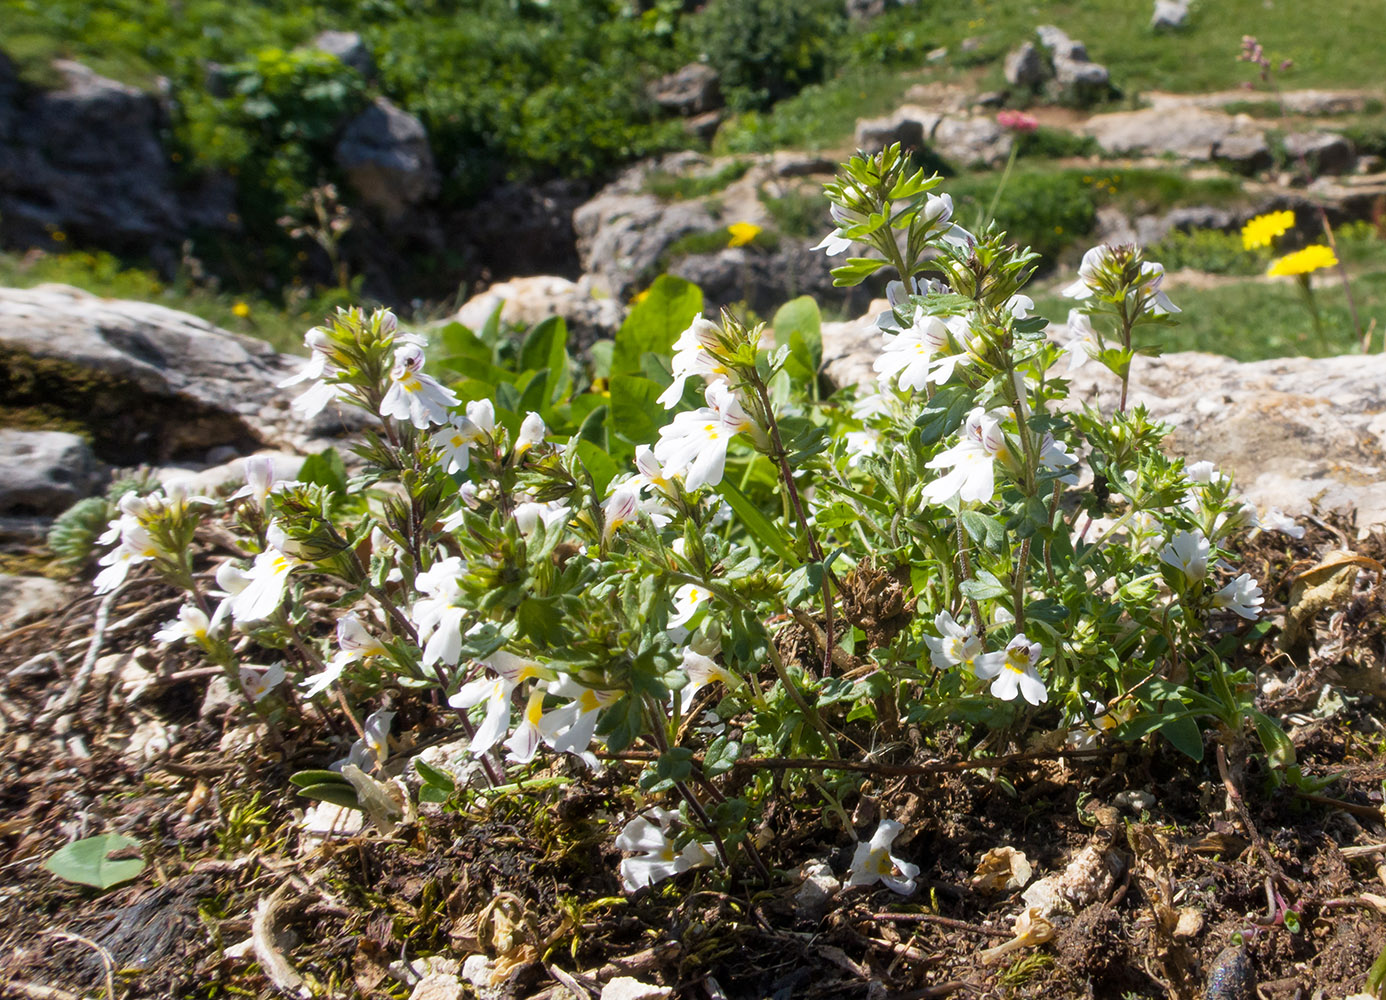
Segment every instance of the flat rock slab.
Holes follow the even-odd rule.
[[[1138,357],[1133,366],[1129,405],[1144,404],[1154,417],[1173,426],[1167,450],[1190,461],[1209,460],[1234,477],[1240,489],[1264,511],[1273,506],[1292,516],[1314,510],[1356,511],[1359,529],[1386,522],[1386,354],[1352,355],[1316,359],[1296,357],[1246,363],[1204,352],[1179,352],[1156,358]],[[873,319],[888,306],[879,299],[863,317],[848,322],[823,324],[824,377],[835,387],[873,382],[872,363],[881,351],[881,336]],[[1073,401],[1092,403],[1107,412],[1114,410],[1120,389],[1116,377],[1093,361],[1072,375]],[[1062,342],[1062,325],[1053,325],[1050,334]]]
[[[301,366],[302,361],[279,354],[263,342],[233,334],[195,316],[152,304],[105,299],[66,286],[46,285],[31,289],[0,289],[0,392],[8,406],[33,408],[89,429],[97,456],[112,463],[131,464],[199,454],[223,444],[247,452],[274,441],[273,414],[282,414],[294,392],[276,388],[276,383]]]
[[[19,516],[58,514],[77,501],[90,495],[100,482],[100,471],[89,447],[81,437],[67,432],[0,428],[0,515]]]

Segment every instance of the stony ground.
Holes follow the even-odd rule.
[[[910,997],[1245,997],[1252,976],[1265,1000],[1344,997],[1360,990],[1386,939],[1385,728],[1369,688],[1384,689],[1381,576],[1357,574],[1310,608],[1292,582],[1323,584],[1348,550],[1361,568],[1386,555],[1382,534],[1356,542],[1350,525],[1317,523],[1302,542],[1263,534],[1243,554],[1268,582],[1268,611],[1303,622],[1303,643],[1278,652],[1275,632],[1244,654],[1261,675],[1261,705],[1290,728],[1304,778],[1334,778],[1316,792],[1293,789],[1232,740],[1228,769],[1246,812],[1231,808],[1212,739],[1198,765],[1159,742],[1102,745],[1079,754],[1034,747],[959,745],[955,732],[915,733],[901,746],[876,747],[861,794],[845,803],[856,828],[869,834],[881,814],[905,823],[896,853],[921,865],[920,891],[906,899],[883,888],[815,894],[799,877],[814,862],[845,873],[852,841],[822,801],[789,800],[768,815],[758,838],[774,879],[766,884],[749,871],[689,873],[633,897],[619,893],[613,840],[627,763],[612,760],[599,778],[561,767],[532,776],[530,789],[431,808],[391,832],[310,837],[288,775],[332,761],[350,735],[338,718],[312,718],[272,728],[248,724],[240,707],[207,696],[209,671],[146,646],[152,626],[172,615],[177,601],[153,583],[128,588],[94,629],[99,603],[90,596],[0,638],[0,997],[32,998],[281,996],[442,998],[474,994],[456,975],[467,955],[487,954],[497,987],[482,986],[483,997],[618,996],[610,981],[626,976],[685,998]],[[985,853],[1007,847],[1025,853],[1035,876],[1081,881],[1072,916],[1057,919],[1053,940],[983,961],[982,952],[1012,939],[1019,889],[990,889],[974,876]],[[138,878],[103,892],[58,880],[39,865],[69,840],[110,830],[138,838],[148,866]],[[425,699],[398,694],[398,760],[456,736]]]

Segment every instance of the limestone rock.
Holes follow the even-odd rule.
[[[426,131],[421,121],[382,96],[346,125],[335,151],[336,162],[364,202],[381,213],[388,221],[397,220],[409,210],[437,193],[439,181]]]
[[[68,591],[60,582],[43,577],[21,576],[0,573],[0,632],[8,631],[29,619],[61,609],[68,603]]]
[[[1155,0],[1154,8],[1150,24],[1152,28],[1159,30],[1172,30],[1184,27],[1187,23],[1189,12],[1189,0]]]
[[[165,115],[156,97],[101,76],[79,63],[59,59],[54,65],[65,81],[60,89],[29,94],[17,80],[7,60],[0,59],[0,239],[10,246],[49,246],[54,232],[116,251],[142,252],[176,243],[184,226],[184,216],[174,192],[168,157],[158,139]]]
[[[375,75],[376,69],[373,53],[358,32],[348,31],[327,30],[320,33],[313,39],[313,47],[337,57],[342,63],[354,69],[365,77],[370,78]]]
[[[495,285],[468,300],[454,318],[472,330],[480,330],[497,308],[501,308],[502,323],[531,327],[552,316],[561,316],[570,330],[570,351],[583,350],[598,339],[613,336],[624,320],[625,310],[621,303],[609,297],[595,297],[590,281],[574,282],[562,277],[543,275],[517,278]]]
[[[930,147],[948,162],[964,168],[980,163],[990,167],[999,166],[1007,160],[1014,140],[1013,134],[998,124],[993,116],[950,116],[944,117],[935,125],[929,138]]]
[[[721,107],[720,76],[715,69],[705,64],[696,62],[689,64],[651,84],[648,90],[649,97],[664,110],[685,117],[699,115]]]
[[[67,432],[0,428],[0,516],[57,515],[77,501],[90,495],[99,484],[100,476],[96,461],[87,443],[79,436]]]
[[[724,248],[715,253],[689,256],[672,263],[668,272],[697,284],[704,293],[705,311],[714,312],[719,308],[745,302],[760,315],[768,317],[784,302],[800,295],[811,295],[819,302],[843,303],[852,308],[859,308],[868,300],[868,293],[860,286],[850,289],[834,288],[830,270],[840,263],[840,258],[829,258],[805,245],[786,242],[770,253],[746,248]]]
[[[1060,29],[1050,24],[1036,28],[1041,45],[1049,51],[1053,69],[1053,88],[1055,98],[1071,104],[1088,105],[1106,99],[1111,93],[1110,76],[1106,67],[1091,60],[1083,43],[1073,39]]]
[[[1342,174],[1351,171],[1355,164],[1355,152],[1352,144],[1345,136],[1328,132],[1303,132],[1286,135],[1284,141],[1286,153],[1297,160],[1302,157],[1315,177],[1325,174]]]
[[[866,152],[876,152],[898,141],[905,149],[920,149],[940,119],[939,115],[917,105],[907,105],[886,116],[858,121],[855,132],[855,147]]]
[[[138,464],[191,455],[201,459],[208,449],[226,444],[243,453],[291,432],[293,421],[271,427],[264,412],[286,404],[294,393],[274,385],[301,366],[301,360],[279,355],[263,342],[224,331],[197,317],[153,304],[104,299],[67,286],[47,285],[31,289],[0,289],[0,392],[11,405],[54,407],[89,430],[97,457],[115,464]]]
[[[1103,152],[1116,155],[1159,155],[1170,153],[1187,159],[1205,161],[1229,154],[1235,138],[1248,137],[1264,146],[1264,138],[1249,118],[1237,117],[1191,105],[1174,105],[1095,115],[1083,125],[1083,131],[1096,139]]]
[[[1037,46],[1028,40],[1007,55],[1004,62],[1004,77],[1011,86],[1036,89],[1050,76],[1051,70]]]
[[[1316,502],[1324,510],[1356,510],[1359,528],[1386,522],[1386,354],[1352,355],[1317,359],[1296,357],[1246,363],[1202,352],[1179,352],[1156,358],[1139,357],[1133,367],[1129,404],[1144,404],[1154,417],[1174,427],[1166,447],[1191,461],[1209,460],[1234,477],[1240,490],[1263,511],[1275,506],[1290,515],[1310,512]],[[834,386],[870,383],[876,377],[870,366],[880,351],[880,335],[873,318],[889,306],[878,299],[863,316],[848,322],[823,324],[824,377]],[[1071,375],[1073,400],[1113,410],[1120,383],[1102,366],[1090,362]],[[1051,325],[1051,336],[1062,341],[1061,324]]]

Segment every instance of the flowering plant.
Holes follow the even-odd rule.
[[[393,708],[410,699],[448,705],[477,770],[414,764],[434,798],[568,759],[590,769],[631,760],[641,769],[629,792],[642,804],[614,838],[628,889],[714,863],[767,871],[755,836],[773,800],[813,787],[833,801],[851,793],[876,752],[947,726],[1009,742],[1037,729],[1074,744],[1160,733],[1195,759],[1204,752],[1199,720],[1211,717],[1235,740],[1249,717],[1278,764],[1293,754],[1276,725],[1253,710],[1245,675],[1229,666],[1226,653],[1260,613],[1257,582],[1222,565],[1255,516],[1222,475],[1168,458],[1159,446],[1166,430],[1125,404],[1138,326],[1168,322],[1177,309],[1161,290],[1162,269],[1134,247],[1099,247],[1083,258],[1067,344],[1052,339],[1023,289],[1036,259],[992,229],[974,235],[952,222],[952,203],[895,148],[851,160],[828,190],[835,226],[825,249],[870,248],[833,271],[843,286],[894,267],[880,329],[879,382],[819,399],[819,314],[808,299],[788,304],[769,326],[703,316],[696,288],[662,278],[589,370],[571,364],[557,320],[511,345],[454,326],[440,335],[446,358],[426,363],[427,346],[386,312],[344,311],[310,332],[299,410],[354,406],[369,416],[349,482],[340,474],[287,483],[250,464],[247,488],[225,503],[247,556],[221,564],[213,592],[186,556],[195,525],[217,502],[162,494],[124,501],[97,586],[110,587],[142,560],[189,593],[190,603],[156,638],[194,642],[263,715],[342,706],[362,738],[334,775],[314,770],[298,781],[305,793],[399,816],[387,784],[410,760],[389,752]],[[857,848],[849,881],[912,891],[916,865],[889,853],[900,827],[888,820]],[[1112,413],[1072,405],[1065,374],[1090,359],[1114,371],[1122,397]]]

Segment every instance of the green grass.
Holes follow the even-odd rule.
[[[720,191],[741,178],[749,171],[751,163],[743,161],[737,161],[723,166],[711,174],[699,176],[672,173],[661,170],[651,171],[646,177],[644,189],[664,201],[685,200],[700,197]]]
[[[338,305],[349,305],[347,298],[335,293],[304,299],[293,309],[268,298],[221,293],[180,283],[167,284],[152,271],[127,265],[108,253],[32,254],[0,253],[0,287],[28,288],[47,283],[68,284],[103,297],[144,301],[190,313],[230,331],[262,339],[280,351],[302,353],[303,333]]]

